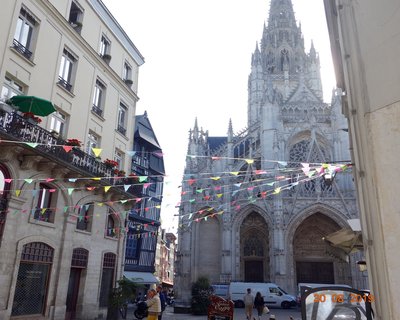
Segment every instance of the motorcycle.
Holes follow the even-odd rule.
[[[146,302],[142,301],[141,301],[137,303],[137,307],[135,311],[134,312],[135,317],[138,319],[142,319],[148,316],[148,308]]]
[[[174,297],[172,297],[168,296],[166,300],[168,306],[172,306],[174,303]]]

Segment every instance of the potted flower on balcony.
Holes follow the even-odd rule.
[[[107,158],[104,162],[105,165],[111,168],[116,168],[114,167],[118,166],[118,162],[114,160],[111,160]]]
[[[80,147],[81,145],[81,141],[77,139],[67,139],[66,141],[66,145],[69,146],[73,146]]]
[[[116,174],[120,177],[125,177],[126,173],[124,170],[118,170],[120,171]]]
[[[42,122],[41,118],[37,117],[34,113],[30,112],[24,112],[22,115],[24,119],[25,119],[29,122],[33,124],[38,124]]]

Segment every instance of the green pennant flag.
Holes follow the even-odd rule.
[[[37,148],[35,147],[39,144],[37,143],[33,143],[27,142],[26,144],[31,147],[33,148]]]
[[[71,195],[74,190],[74,188],[68,188],[68,195]]]

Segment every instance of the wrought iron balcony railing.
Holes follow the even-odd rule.
[[[30,60],[32,55],[32,52],[29,50],[23,45],[18,41],[15,38],[13,41],[13,48],[24,56],[28,59]]]
[[[59,77],[58,80],[58,84],[63,87],[68,91],[71,92],[72,88],[72,84],[70,83],[66,80],[61,77]]]
[[[124,191],[123,184],[129,180],[115,176],[113,168],[98,160],[93,156],[83,151],[77,147],[74,147],[67,153],[62,146],[69,145],[65,140],[55,137],[48,131],[35,124],[29,122],[24,118],[15,112],[9,113],[5,111],[0,111],[0,136],[4,139],[39,144],[35,147],[34,151],[46,158],[54,160],[64,166],[76,171],[80,172],[80,174],[95,177],[104,177],[101,182],[113,186]],[[127,192],[132,194],[133,188],[129,188]]]
[[[92,107],[92,111],[101,117],[102,117],[103,113],[103,110],[99,107],[93,104]]]
[[[117,130],[119,132],[123,135],[126,135],[126,128],[120,125],[118,125]]]

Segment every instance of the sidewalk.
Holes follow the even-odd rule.
[[[162,320],[207,320],[207,316],[205,315],[198,316],[198,315],[174,313],[174,308],[168,305],[166,309],[163,313]],[[268,320],[269,316],[271,314],[275,315],[276,320],[289,320],[289,316],[291,316],[296,320],[301,319],[301,314],[298,309],[278,309],[270,308],[270,313],[269,315],[266,315],[262,317],[262,320]],[[245,320],[244,308],[235,308],[234,313],[234,320]],[[127,320],[136,320],[134,312],[136,305],[131,304],[128,308]],[[256,316],[255,309],[253,315]]]

